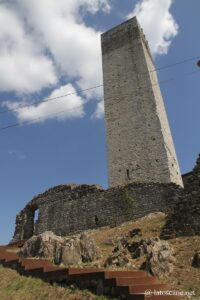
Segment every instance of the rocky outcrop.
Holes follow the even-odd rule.
[[[173,249],[167,241],[161,240],[158,238],[150,238],[152,239],[142,241],[139,247],[136,251],[141,254],[145,254],[146,255],[146,259],[144,263],[142,264],[141,269],[148,271],[151,275],[157,276],[161,278],[167,276],[171,273],[173,272],[174,268],[175,259],[174,255],[174,251]]]
[[[64,243],[64,239],[55,235],[51,232],[46,232],[42,234],[37,236],[33,236],[33,237],[26,241],[25,245],[22,248],[19,254],[25,258],[28,257],[36,257],[52,259],[54,256],[55,252],[57,252],[59,248],[61,248]]]
[[[98,259],[100,254],[98,249],[95,244],[94,240],[86,234],[78,235],[71,237],[62,237],[58,236],[51,232],[46,232],[33,237],[26,241],[20,252],[20,256],[25,258],[29,257],[44,258],[49,260],[53,262],[58,265],[62,263],[67,266],[78,265],[82,263],[94,261]]]
[[[135,241],[130,242],[131,232],[129,232],[126,237],[124,237],[118,242],[118,246],[115,247],[111,255],[106,259],[105,266],[108,267],[135,267],[135,260],[140,258],[142,263],[140,268],[147,271],[152,275],[160,277],[164,277],[168,275],[173,272],[175,260],[174,253],[173,249],[168,242],[157,237],[145,240]],[[134,232],[139,233],[138,229]]]
[[[113,253],[109,256],[108,257],[105,262],[104,266],[107,267],[120,267],[131,266],[132,264],[131,256],[129,251],[121,244],[120,245],[120,242],[118,246],[114,248]]]
[[[80,236],[79,242],[80,246],[80,250],[82,261],[83,262],[90,262],[94,261],[101,256],[99,250],[96,245],[94,241],[88,234],[84,233],[83,232]]]

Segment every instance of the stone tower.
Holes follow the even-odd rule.
[[[102,34],[102,46],[103,66],[104,88],[105,114],[108,155],[109,175],[109,187],[126,184],[130,182],[146,182],[175,183],[181,186],[183,185],[178,163],[161,93],[160,90],[151,54],[143,32],[138,23],[135,17]]]

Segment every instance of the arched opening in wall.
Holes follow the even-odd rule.
[[[33,234],[37,234],[37,228],[39,217],[39,211],[38,207],[35,207],[33,213],[33,218],[34,216],[33,221],[33,228],[34,226],[33,230]]]
[[[36,209],[34,212],[34,223],[35,225],[38,221],[39,213],[39,209]]]
[[[24,213],[23,230],[23,239],[27,239],[31,238],[35,233],[36,235],[36,228],[38,221],[38,214],[37,209],[38,211],[38,206],[34,204],[35,205],[27,205],[25,209],[23,210],[25,211]]]
[[[126,171],[128,180],[130,180],[130,172],[128,168]]]

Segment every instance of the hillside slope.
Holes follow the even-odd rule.
[[[83,263],[82,267],[90,266],[101,267],[105,266],[106,259],[113,254],[115,248],[120,244],[123,239],[127,245],[132,245],[142,240],[159,237],[162,229],[166,221],[166,216],[162,213],[154,213],[156,214],[151,214],[134,222],[128,222],[116,227],[107,227],[99,229],[87,231],[87,234],[94,239],[96,245],[99,249],[101,254],[99,259],[96,261],[88,263]],[[78,291],[77,289],[57,286],[51,286],[38,279],[27,278],[19,275],[13,270],[6,269],[1,267],[0,270],[0,300],[44,300],[42,299],[52,300],[58,298],[62,300],[66,299],[71,300],[87,300],[108,299],[104,297],[98,297],[86,291]],[[200,300],[200,268],[196,268],[192,267],[192,260],[195,250],[199,250],[200,242],[200,236],[194,236],[190,237],[179,237],[168,240],[169,244],[173,247],[175,254],[174,270],[170,275],[160,278],[160,282],[169,283],[172,291],[195,291],[195,296],[191,298],[195,300]],[[140,269],[141,265],[144,261],[143,255],[138,257],[129,259],[129,263],[121,267],[112,264],[109,268],[125,270],[136,270]],[[129,233],[139,232],[139,234],[131,234]]]
[[[196,268],[192,267],[192,260],[195,250],[199,250],[200,246],[200,236],[196,236],[189,237],[179,237],[172,239],[168,240],[169,244],[174,248],[176,260],[174,264],[174,270],[171,275],[161,280],[161,281],[169,283],[171,287],[175,290],[179,290],[188,291],[193,290],[200,300],[200,268]],[[110,255],[114,247],[107,245],[107,241],[110,239],[114,241],[124,237],[129,243],[129,239],[131,243],[136,242],[142,239],[146,239],[160,236],[161,230],[164,225],[166,221],[166,216],[161,213],[153,214],[143,218],[135,222],[129,222],[125,223],[120,226],[113,228],[106,228],[99,230],[92,231],[91,234],[100,248],[103,255],[101,261],[100,266],[103,264],[107,256]],[[138,228],[141,230],[140,235],[128,239],[126,237],[128,232],[130,232]],[[135,268],[139,269],[142,263],[141,258],[132,260]]]

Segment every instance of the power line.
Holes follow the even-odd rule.
[[[103,87],[103,84],[96,86],[94,86],[86,89],[75,91],[77,92],[73,92],[59,96],[50,98],[46,98],[45,100],[39,101],[35,101],[30,104],[23,104],[18,106],[17,108],[13,109],[9,109],[2,111],[0,111],[0,114],[2,114],[10,112],[17,111],[24,108],[29,107],[34,105],[43,103],[55,100],[72,95],[82,92],[84,92],[95,89],[101,87]]]
[[[12,128],[20,126],[33,124],[37,121],[43,120],[43,117],[40,117],[36,118],[30,121],[19,122],[3,127],[0,128],[0,132],[1,131]],[[52,117],[60,115],[65,113],[68,110],[64,110],[54,113],[46,115],[46,117]]]
[[[0,114],[8,113],[10,112],[14,112],[24,108],[43,103],[56,100],[62,98],[67,97],[71,95],[75,95],[75,94],[84,92],[98,88],[103,87],[103,84],[101,84],[96,86],[90,87],[85,89],[70,93],[55,97],[47,98],[41,101],[35,101],[29,104],[22,104],[20,105],[16,108],[12,109],[8,109],[1,111],[0,110]],[[153,72],[166,69],[178,65],[191,61],[199,59],[199,56],[195,56],[195,57],[188,58],[181,61],[176,62],[171,64],[156,68],[152,70],[150,70],[150,73]]]
[[[35,123],[36,121],[43,120],[43,118],[41,117],[39,117],[34,119],[30,121],[28,121],[20,122],[8,125],[4,127],[0,127],[0,131],[6,130],[12,128],[24,125],[29,125]],[[169,83],[176,80],[180,79],[180,77],[177,78],[173,77],[175,78],[171,78],[164,80],[152,85],[152,86],[156,86],[162,84]],[[45,115],[48,117],[52,116],[51,117],[60,115],[65,113],[68,110],[64,110],[51,114]],[[182,77],[190,76],[195,74],[200,73],[199,69],[198,71],[190,72],[183,74]],[[99,85],[98,87],[100,87]]]
[[[199,59],[199,56],[193,56],[195,57],[188,58],[174,63],[164,66],[156,68],[155,69],[150,71],[151,72],[162,70],[173,67],[177,65],[178,65],[192,61]]]

